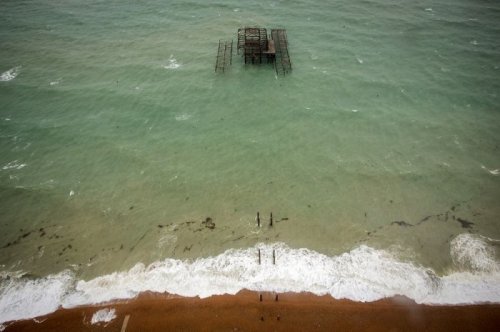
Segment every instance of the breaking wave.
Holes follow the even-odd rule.
[[[399,260],[390,253],[363,245],[338,256],[329,256],[307,249],[293,249],[283,243],[261,244],[245,249],[230,249],[217,256],[197,259],[192,261],[172,259],[158,261],[147,266],[139,263],[129,270],[101,276],[87,281],[78,279],[68,270],[43,278],[32,280],[13,274],[3,274],[0,289],[0,323],[39,316],[55,311],[60,306],[67,308],[82,305],[101,303],[119,299],[133,298],[143,291],[164,292],[186,296],[206,297],[219,294],[234,294],[243,289],[259,291],[294,292],[310,292],[320,295],[329,294],[335,298],[344,298],[356,301],[372,301],[396,295],[405,295],[418,303],[437,304],[460,304],[486,302],[500,302],[500,271],[494,257],[494,250],[484,238],[463,233],[450,242],[450,253],[456,265],[456,271],[440,277],[431,269]],[[261,264],[258,259],[258,249],[261,253]]]

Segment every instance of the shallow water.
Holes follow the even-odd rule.
[[[191,259],[219,254],[229,248],[248,248],[260,243],[283,242],[293,248],[308,248],[332,257],[365,245],[393,253],[398,259],[431,269],[441,276],[459,269],[450,252],[450,241],[467,231],[488,238],[494,256],[500,233],[500,169],[499,105],[500,77],[500,5],[492,1],[377,1],[340,1],[328,4],[318,1],[187,2],[47,1],[3,1],[0,5],[0,208],[0,263],[4,272],[21,271],[40,277],[70,269],[83,280],[169,258]],[[247,25],[287,28],[293,74],[278,78],[272,66],[245,66],[235,53],[231,70],[221,75],[213,73],[218,40],[236,38],[237,28]],[[256,228],[256,213],[261,212],[263,228]],[[216,228],[206,228],[205,218],[211,218]],[[275,223],[273,229],[267,226],[272,211]]]

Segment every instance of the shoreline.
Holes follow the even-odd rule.
[[[32,319],[3,323],[5,332],[12,331],[146,331],[184,330],[195,331],[242,331],[265,330],[288,331],[327,331],[336,330],[347,331],[454,331],[458,330],[477,331],[494,331],[500,329],[500,303],[463,305],[428,305],[418,304],[406,297],[398,296],[371,302],[356,302],[349,300],[338,300],[328,295],[319,296],[309,293],[288,293],[258,292],[243,290],[234,295],[217,295],[201,299],[197,297],[183,297],[166,293],[145,292],[133,299],[122,300],[101,304],[77,307],[69,309],[60,308],[53,313]],[[99,309],[115,309],[116,317],[108,323],[91,324],[92,317]]]

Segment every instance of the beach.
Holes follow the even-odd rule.
[[[346,300],[336,300],[329,296],[318,296],[308,293],[263,293],[247,291],[242,291],[235,295],[221,295],[203,299],[179,297],[166,294],[145,293],[134,299],[101,305],[88,306],[69,309],[61,309],[50,315],[6,325],[5,332],[16,331],[38,331],[42,332],[71,331],[257,331],[433,331],[497,331],[500,326],[500,304],[486,304],[455,306],[439,306],[419,305],[405,297],[395,297],[373,302],[362,303]],[[115,318],[109,322],[91,323],[93,315],[104,308],[114,310]]]

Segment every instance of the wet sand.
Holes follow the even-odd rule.
[[[396,297],[368,303],[363,303],[346,300],[336,300],[329,296],[317,296],[306,293],[288,293],[278,294],[278,299],[274,293],[259,293],[248,291],[242,291],[236,295],[213,296],[205,299],[180,297],[166,294],[145,293],[134,299],[99,305],[59,310],[49,315],[33,319],[5,324],[7,331],[119,331],[123,332],[138,331],[334,331],[500,331],[500,304],[489,304],[458,306],[439,306],[419,305],[403,297]],[[93,314],[102,308],[115,308],[116,318],[108,323],[90,324]]]

